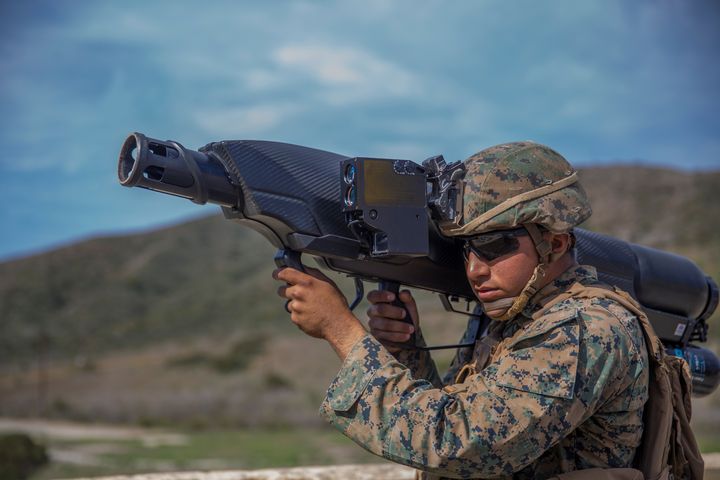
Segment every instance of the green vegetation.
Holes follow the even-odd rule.
[[[705,433],[696,434],[696,436],[702,453],[716,452],[720,452],[720,438],[717,434]]]
[[[274,372],[270,372],[264,376],[264,383],[266,387],[272,389],[272,390],[288,388],[293,388],[292,381],[286,377],[278,373]]]
[[[176,440],[164,442],[152,439],[156,433],[167,434],[167,431],[146,430],[134,440],[102,439],[68,441],[49,438],[44,439],[50,449],[63,453],[60,458],[73,458],[72,462],[59,460],[48,464],[33,474],[30,480],[45,480],[55,478],[67,478],[166,471],[222,469],[246,469],[353,463],[378,463],[384,460],[365,451],[337,432],[324,428],[323,429],[255,430],[231,431],[227,430],[195,431],[187,430],[172,434]],[[699,440],[702,452],[720,452],[719,440],[700,435]],[[19,478],[0,476],[0,478]]]
[[[302,430],[186,431],[181,433],[181,441],[161,443],[144,440],[140,434],[138,440],[116,440],[72,441],[48,440],[49,447],[63,452],[75,452],[74,458],[82,458],[86,464],[55,462],[33,475],[32,480],[42,480],[46,479],[181,470],[234,469],[248,469],[310,465],[328,465],[344,463],[376,463],[382,460],[366,452],[338,433],[327,429],[306,429]]]
[[[71,246],[42,255],[0,264],[0,363],[18,361],[43,355],[50,359],[81,355],[92,357],[109,349],[133,349],[168,339],[191,338],[201,335],[224,335],[241,327],[253,328],[277,326],[279,318],[273,316],[273,307],[266,300],[276,290],[269,278],[273,248],[259,235],[217,217],[213,217],[147,234],[99,239]]]
[[[239,371],[247,368],[252,359],[262,352],[268,339],[266,336],[254,335],[253,336],[235,341],[226,351],[218,354],[210,352],[194,351],[176,356],[167,360],[166,364],[171,367],[206,367],[220,373],[229,373]]]
[[[17,433],[13,434],[6,434],[0,435],[0,479],[7,480],[24,480],[49,461],[45,447],[33,441],[28,435]]]

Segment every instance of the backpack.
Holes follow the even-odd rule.
[[[615,287],[587,286],[576,282],[566,293],[559,296],[556,303],[571,297],[578,298],[606,298],[616,301],[635,315],[642,329],[648,354],[650,369],[648,399],[645,405],[643,419],[644,429],[641,443],[637,450],[634,466],[641,471],[646,480],[658,480],[703,479],[704,463],[690,425],[692,383],[689,368],[684,359],[666,354],[663,344],[657,336],[641,306],[627,293]]]

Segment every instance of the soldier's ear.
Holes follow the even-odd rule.
[[[566,233],[557,234],[551,233],[551,237],[550,241],[552,250],[551,251],[551,256],[553,260],[558,258],[570,250],[572,240],[570,234]]]

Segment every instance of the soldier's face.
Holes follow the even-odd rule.
[[[493,260],[487,260],[473,253],[469,253],[466,265],[466,275],[475,294],[480,301],[484,303],[496,301],[500,299],[514,297],[518,295],[526,285],[538,263],[538,257],[534,246],[529,236],[518,237],[518,249],[514,252],[504,255]],[[506,309],[499,311],[488,311],[488,316],[500,316]]]

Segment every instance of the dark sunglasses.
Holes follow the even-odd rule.
[[[478,235],[464,239],[463,253],[466,262],[469,261],[469,257],[471,252],[481,259],[488,261],[492,261],[503,256],[517,251],[519,247],[518,237],[528,235],[527,230],[523,227],[519,227],[514,229],[497,231]]]

